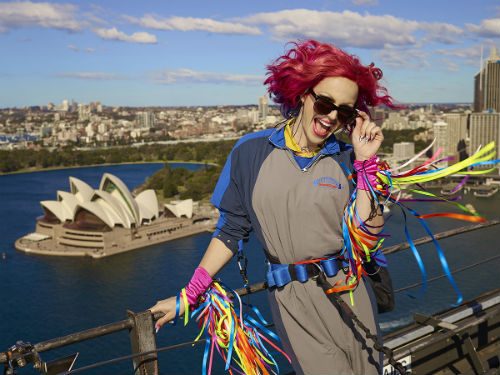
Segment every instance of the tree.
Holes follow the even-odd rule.
[[[164,198],[168,198],[178,194],[178,190],[177,185],[168,177],[170,176],[166,176],[164,179],[163,184],[163,194]]]

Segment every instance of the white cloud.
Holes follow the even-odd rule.
[[[480,46],[471,46],[469,47],[449,49],[440,49],[436,51],[438,53],[443,55],[456,57],[465,59],[474,58],[478,60],[480,57]]]
[[[264,24],[269,26],[274,37],[281,40],[285,40],[297,38],[314,38],[328,41],[341,46],[346,46],[368,48],[383,48],[385,44],[400,45],[414,45],[417,39],[411,34],[417,30],[419,25],[416,21],[403,20],[389,15],[378,16],[374,15],[362,15],[353,11],[336,12],[301,9],[295,9],[266,13],[259,13],[243,18],[242,21],[251,24]]]
[[[445,67],[448,71],[455,72],[459,71],[460,69],[459,65],[454,61],[447,59],[442,59],[442,61]]]
[[[439,49],[434,52],[441,55],[448,56],[464,61],[468,65],[475,66],[479,67],[480,62],[481,50],[480,45],[475,45],[477,46],[472,46],[459,48],[447,49]],[[484,53],[485,57],[487,49],[486,48]]]
[[[101,28],[94,29],[94,31],[97,35],[103,39],[110,40],[115,40],[119,41],[136,43],[153,44],[157,44],[157,39],[155,35],[145,32],[136,32],[130,35],[128,35],[114,27],[109,29]]]
[[[79,47],[72,44],[70,44],[66,47],[71,50],[75,52],[78,52],[83,51],[88,53],[92,53],[96,51],[94,50],[96,49],[88,47],[84,49],[80,49]]]
[[[24,2],[4,2],[0,3],[0,32],[4,32],[14,28],[29,27],[35,26],[39,27],[60,29],[70,31],[79,31],[82,27],[82,23],[76,19],[76,14],[78,9],[76,5],[70,4],[53,4],[45,2],[37,2],[26,1]]]
[[[363,6],[371,6],[378,5],[378,0],[352,0],[352,2],[354,5]]]
[[[125,19],[132,23],[139,25],[143,27],[161,30],[196,31],[205,31],[213,33],[236,34],[258,35],[262,33],[259,28],[245,25],[241,23],[229,22],[223,22],[207,18],[181,17],[175,17],[163,18],[149,14],[148,14],[140,18],[128,16],[124,16]]]
[[[68,72],[64,73],[60,73],[56,75],[59,77],[64,78],[69,78],[87,80],[117,80],[124,79],[124,77],[112,73],[98,72]]]
[[[361,14],[357,12],[349,11],[338,12],[301,9],[291,9],[274,12],[259,13],[238,19],[244,23],[258,25],[267,25],[275,39],[282,40],[301,38],[309,38],[325,40],[344,47],[354,47],[374,49],[379,49],[388,46],[417,46],[419,41],[417,38],[418,32],[424,32],[424,42],[434,41],[442,43],[454,43],[463,33],[462,29],[454,25],[446,23],[435,23],[421,22],[400,18],[390,15],[381,15]]]
[[[480,24],[481,25],[469,24],[466,25],[468,30],[479,35],[483,37],[491,37],[500,38],[500,17],[498,18],[494,18],[482,20]]]
[[[454,25],[446,23],[432,23],[424,22],[419,24],[419,28],[427,32],[425,39],[425,41],[432,41],[441,43],[446,44],[452,44],[457,43],[459,37],[463,35],[464,31],[460,28]]]
[[[166,84],[185,83],[223,83],[246,84],[254,84],[261,83],[265,80],[263,76],[238,74],[219,73],[194,71],[190,69],[182,68],[183,69],[171,70],[165,70],[154,75],[153,80],[158,83]]]
[[[421,69],[430,65],[427,60],[427,53],[418,49],[405,49],[391,48],[387,48],[377,53],[380,60],[386,66],[395,68],[414,69]]]
[[[107,22],[104,18],[98,16],[95,14],[91,12],[86,12],[82,14],[84,18],[88,21],[88,23],[92,24],[96,26],[98,25],[102,27],[108,24],[108,20]]]
[[[99,5],[95,4],[89,4],[90,11],[83,13],[83,17],[84,16],[86,20],[88,20],[95,25],[101,25],[101,26],[109,24],[107,23],[109,22],[105,20],[108,19],[113,18],[113,14],[109,14],[111,13],[106,9]]]

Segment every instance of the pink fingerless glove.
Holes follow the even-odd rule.
[[[202,267],[197,267],[190,281],[185,288],[188,301],[191,306],[197,302],[199,296],[203,294],[209,287],[213,280],[207,271]]]
[[[369,184],[375,190],[377,183],[377,179],[376,174],[378,170],[378,157],[375,155],[365,161],[355,160],[353,166],[357,173],[357,189],[361,190],[370,191]]]

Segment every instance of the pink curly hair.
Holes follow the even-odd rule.
[[[386,105],[391,108],[397,108],[385,87],[381,86],[378,82],[382,77],[382,71],[373,64],[366,66],[361,63],[358,57],[351,55],[332,45],[312,40],[302,42],[290,42],[293,46],[283,55],[267,66],[267,78],[263,83],[268,86],[268,93],[275,103],[279,103],[281,112],[286,119],[297,115],[301,105],[300,97],[326,77],[334,77],[339,76],[347,78],[353,81],[358,85],[359,91],[356,107],[368,113],[368,106]]]

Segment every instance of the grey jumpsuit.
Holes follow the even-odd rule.
[[[233,252],[240,250],[250,231],[254,231],[268,255],[278,259],[279,263],[287,264],[337,253],[342,249],[343,243],[341,217],[352,190],[343,167],[352,168],[350,157],[352,148],[331,136],[317,156],[304,168],[299,167],[291,151],[286,148],[283,123],[276,128],[250,134],[239,140],[229,156],[213,195],[212,202],[222,213],[213,237],[219,237]],[[293,281],[283,287],[271,290],[269,296],[273,319],[285,350],[293,359],[293,367],[297,374],[329,374],[342,375],[379,374],[381,370],[381,355],[373,350],[371,341],[366,340],[363,333],[349,322],[344,322],[338,311],[315,281],[311,279],[304,283]],[[378,331],[373,294],[362,280],[353,293],[354,303],[353,310],[363,323],[374,333]],[[345,276],[342,271],[328,281],[332,284]],[[347,292],[341,297],[350,304],[349,296]]]

